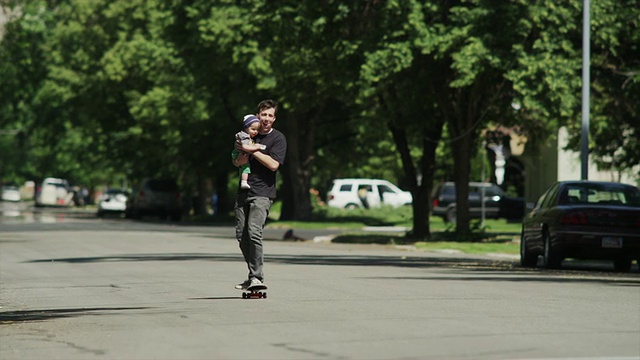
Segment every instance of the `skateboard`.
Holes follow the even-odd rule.
[[[267,297],[267,293],[262,290],[267,290],[267,286],[263,284],[259,285],[255,285],[251,286],[248,288],[243,290],[242,297],[244,299],[257,298],[261,298],[266,299]]]

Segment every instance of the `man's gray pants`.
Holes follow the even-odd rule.
[[[256,278],[264,282],[263,265],[263,230],[272,202],[268,197],[254,196],[249,196],[247,192],[242,192],[237,195],[235,206],[236,224],[236,237],[249,270],[248,279]]]

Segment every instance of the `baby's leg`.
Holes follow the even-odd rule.
[[[242,189],[249,189],[250,187],[248,183],[248,178],[249,174],[244,172],[241,175],[241,183],[240,185]]]

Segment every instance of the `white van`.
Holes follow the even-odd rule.
[[[43,181],[39,191],[36,192],[35,206],[72,206],[73,194],[70,188],[67,180],[56,178],[47,178]]]
[[[334,180],[331,190],[327,193],[327,205],[340,208],[374,208],[386,205],[397,207],[412,204],[412,196],[410,192],[404,191],[388,181],[380,179],[364,179],[351,178],[347,179],[338,179]]]

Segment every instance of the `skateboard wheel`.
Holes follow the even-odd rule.
[[[243,293],[242,296],[243,299],[246,299],[247,297],[247,293]]]
[[[265,293],[267,292],[263,293],[262,297],[265,299],[267,298],[267,293]]]

